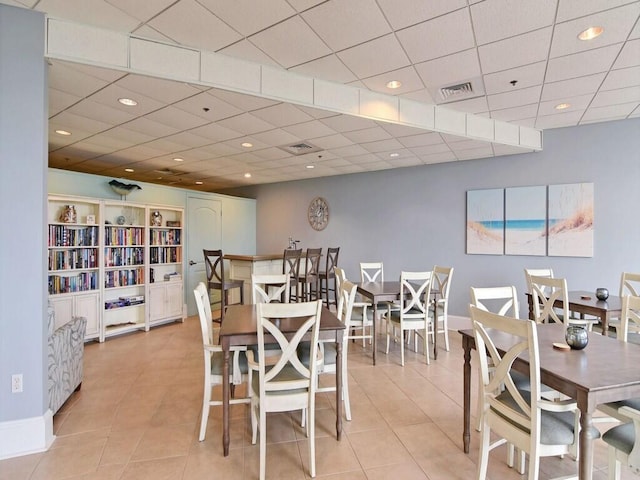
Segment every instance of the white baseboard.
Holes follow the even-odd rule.
[[[50,409],[46,409],[48,410],[41,416],[5,422],[0,422],[0,460],[36,453],[48,450],[55,439],[53,432],[53,415]]]
[[[456,331],[460,329],[471,329],[472,327],[471,321],[469,317],[465,317],[459,316],[448,315],[448,329]]]

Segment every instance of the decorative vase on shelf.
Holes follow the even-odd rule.
[[[151,214],[151,226],[162,226],[162,216],[160,212],[158,211],[153,211]]]
[[[566,328],[565,337],[566,343],[572,348],[570,349],[580,350],[586,347],[588,343],[588,335],[587,330],[584,326],[580,325],[570,325]]]
[[[77,217],[76,210],[74,205],[66,205],[63,210],[60,216],[59,220],[64,223],[77,223]]]
[[[596,297],[600,300],[605,300],[609,297],[609,293],[607,288],[597,288],[596,291]]]

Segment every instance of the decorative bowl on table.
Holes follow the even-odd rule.
[[[566,342],[570,347],[571,349],[580,350],[586,347],[588,343],[588,335],[587,330],[584,326],[580,325],[570,325],[566,328],[565,337]]]
[[[600,300],[606,300],[609,296],[609,292],[607,288],[597,288],[595,293],[596,297]]]

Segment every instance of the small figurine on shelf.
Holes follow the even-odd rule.
[[[162,216],[160,212],[156,210],[151,213],[151,226],[162,226]]]
[[[64,223],[77,223],[77,217],[76,210],[74,205],[66,205],[63,210],[60,216],[59,220]]]

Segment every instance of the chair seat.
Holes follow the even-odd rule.
[[[224,356],[224,352],[213,352],[212,356],[211,367],[211,374],[216,375],[223,375]],[[247,358],[245,352],[238,352],[240,372],[243,374],[248,374],[248,365]],[[233,362],[230,361],[229,366],[229,374],[233,376]]]
[[[570,445],[574,443],[574,427],[575,413],[571,412],[552,412],[543,410],[541,416],[541,427],[540,438],[541,444],[550,445]],[[505,391],[496,397],[497,400],[520,412],[523,412],[508,391]],[[531,401],[530,392],[526,390],[521,390],[522,397],[529,405]],[[597,428],[591,426],[591,432],[592,438],[599,438],[600,434]],[[492,409],[495,413],[514,425],[518,425],[495,410]]]
[[[285,366],[270,383],[275,382],[286,382],[305,381],[305,379],[293,366]],[[308,388],[299,388],[297,389],[289,389],[281,391],[273,390],[268,391],[266,395],[288,395],[308,392]],[[256,393],[260,391],[260,379],[258,374],[254,374],[252,377],[252,387]],[[266,372],[268,372],[270,368],[266,368]]]
[[[633,421],[613,427],[603,434],[602,439],[608,444],[628,455],[630,454],[635,443],[635,430]]]
[[[327,365],[336,365],[337,352],[335,342],[323,342],[323,351],[322,364]],[[301,342],[298,348],[298,356],[302,364],[308,367],[310,363],[310,342]]]
[[[210,289],[221,290],[227,290],[233,288],[242,288],[244,285],[244,280],[229,280],[224,282],[224,285],[220,283],[214,282],[209,282],[208,285]]]

